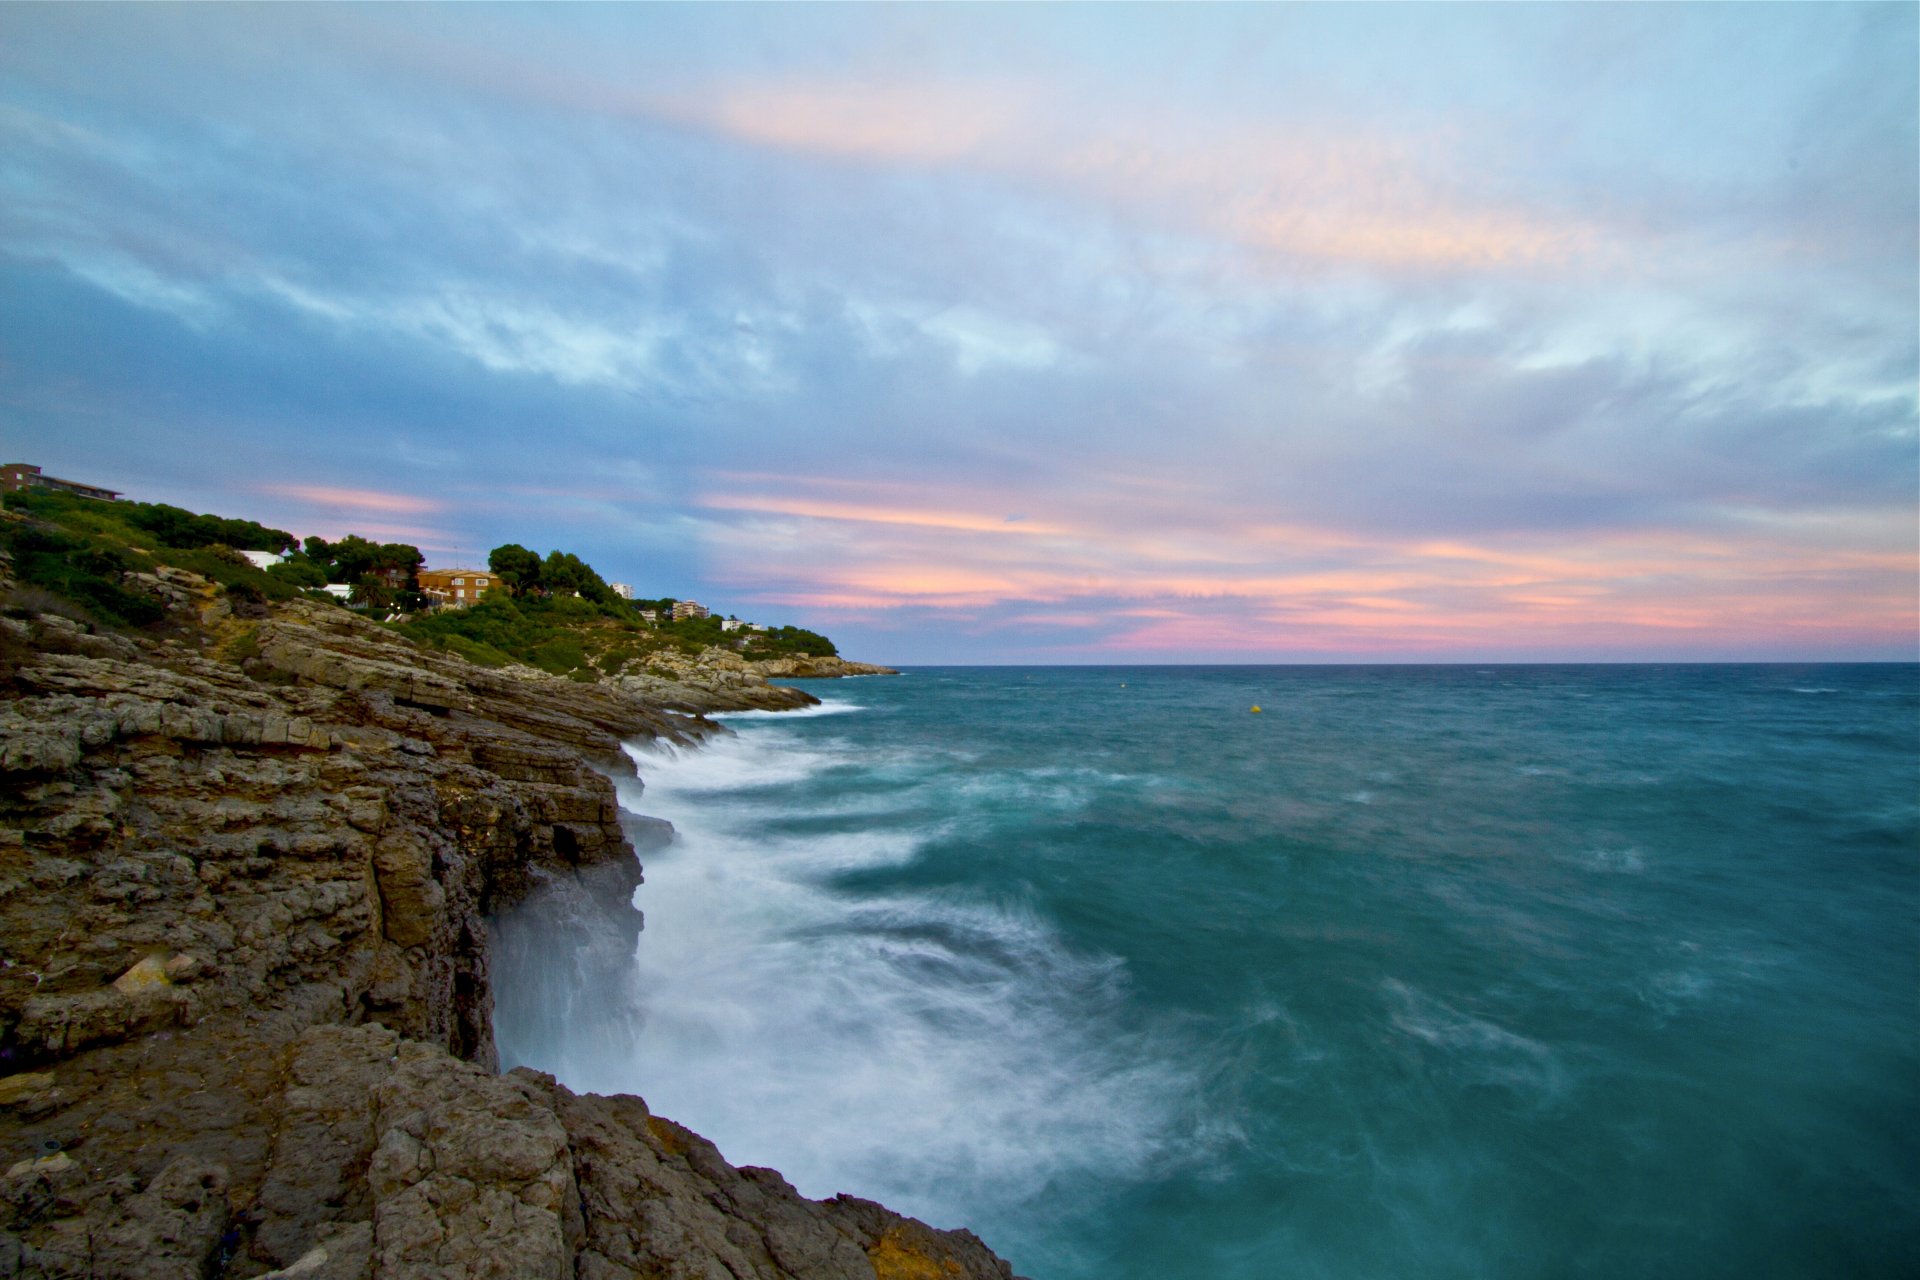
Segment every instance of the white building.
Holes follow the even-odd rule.
[[[735,618],[729,618],[721,621],[721,628],[723,632],[731,632],[748,625]]]
[[[630,584],[615,582],[610,582],[606,585],[615,593],[624,599],[629,600],[633,599],[633,590]]]
[[[279,552],[252,550],[243,550],[238,553],[252,563],[256,568],[264,570],[275,564],[282,563],[286,558],[285,553]]]

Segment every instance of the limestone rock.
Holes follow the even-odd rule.
[[[849,661],[835,656],[819,657],[799,655],[758,661],[748,664],[748,669],[763,677],[786,678],[839,678],[880,675],[899,675],[898,670],[880,665]]]
[[[114,989],[124,994],[132,995],[155,990],[163,990],[172,986],[165,959],[157,955],[148,955],[132,966],[113,982]]]
[[[152,1182],[116,1203],[111,1214],[91,1233],[90,1275],[117,1280],[191,1280],[207,1273],[213,1263],[228,1220],[226,1169],[183,1157],[169,1162]]]
[[[0,1184],[0,1275],[133,1277],[529,1277],[1006,1278],[1008,1269],[965,1233],[940,1233],[861,1201],[807,1202],[772,1171],[732,1168],[711,1145],[630,1098],[579,1097],[534,1072],[494,1075],[492,948],[517,944],[505,909],[519,902],[582,924],[580,965],[626,965],[641,922],[630,901],[641,872],[633,847],[672,838],[666,824],[621,813],[609,775],[634,771],[620,743],[646,737],[684,743],[721,730],[693,711],[811,702],[736,661],[674,665],[616,686],[489,670],[422,650],[350,612],[300,601],[245,619],[205,580],[163,568],[133,582],[169,604],[172,638],[108,635],[47,614],[0,618],[7,650],[0,683],[0,1145],[15,1153]]]

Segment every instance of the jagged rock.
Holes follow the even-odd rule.
[[[639,1098],[576,1096],[548,1076],[523,1069],[498,1077],[376,1027],[311,1029],[296,1045],[272,1173],[259,1199],[262,1217],[254,1238],[255,1256],[285,1268],[269,1274],[366,1275],[336,1266],[344,1231],[371,1224],[361,1240],[378,1276],[622,1277],[710,1276],[741,1280],[865,1280],[876,1275],[1006,1280],[1012,1272],[967,1232],[940,1232],[862,1200],[808,1201],[771,1170],[732,1167],[705,1139],[650,1112]],[[333,1216],[315,1212],[319,1202],[339,1207]]]
[[[832,656],[820,657],[802,655],[798,656],[760,660],[746,665],[749,670],[763,677],[806,678],[841,678],[858,676],[899,675],[896,669],[874,664],[855,662]]]
[[[244,627],[205,580],[164,568],[137,581],[174,607],[188,642],[108,635],[51,615],[0,619],[7,660],[0,668],[0,1148],[21,1153],[0,1182],[0,1276],[275,1277],[351,1280],[388,1276],[1005,1278],[1009,1270],[966,1233],[939,1233],[860,1200],[806,1201],[772,1171],[732,1168],[708,1143],[629,1098],[579,1097],[534,1072],[493,1075],[490,915],[521,900],[584,923],[582,965],[625,965],[641,922],[630,901],[640,873],[632,844],[671,838],[667,824],[621,814],[607,773],[633,771],[620,742],[649,736],[683,743],[718,730],[691,710],[813,702],[737,662],[691,663],[617,687],[484,669],[422,650],[346,611],[295,601],[258,622],[248,645],[228,644]],[[675,685],[674,696],[648,699],[649,679]]]
[[[670,652],[651,653],[644,671],[622,673],[610,682],[616,687],[661,705],[693,712],[794,709],[817,704],[819,699],[801,690],[769,684],[764,677],[748,670],[738,655],[710,648],[696,657]]]
[[[149,1184],[130,1195],[114,1200],[111,1212],[90,1233],[89,1275],[116,1280],[199,1280],[212,1266],[229,1217],[226,1168],[182,1156],[169,1162]]]

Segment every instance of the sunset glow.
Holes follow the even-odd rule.
[[[742,617],[827,631],[852,655],[901,662],[1913,659],[1920,626],[1920,330],[1914,10],[1844,5],[1739,6],[215,7],[11,6],[0,12],[0,144],[8,155],[0,419],[16,459],[154,499],[312,533],[417,541],[431,564],[469,562],[503,541],[571,550],[642,594],[694,597]]]

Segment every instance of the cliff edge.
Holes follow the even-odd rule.
[[[635,842],[672,838],[667,824],[621,815],[608,775],[633,770],[619,743],[642,736],[689,743],[722,729],[628,688],[483,667],[421,649],[343,610],[301,601],[267,608],[179,570],[159,569],[135,585],[167,605],[165,626],[137,633],[108,632],[44,593],[15,591],[0,625],[0,1189],[0,1275],[132,1277],[579,1277],[1006,1279],[1012,1270],[968,1232],[940,1232],[862,1200],[807,1201],[773,1171],[729,1166],[712,1145],[630,1097],[578,1096],[539,1072],[495,1073],[487,916],[537,891],[570,894],[637,935]]]

